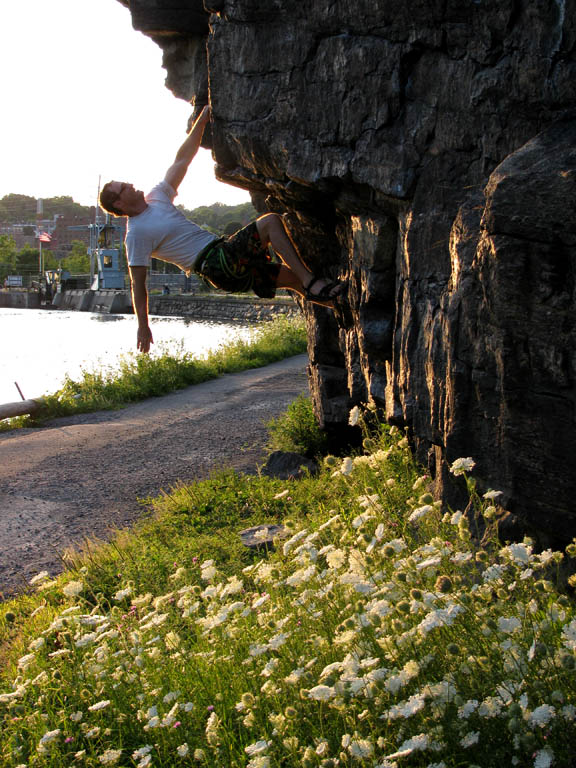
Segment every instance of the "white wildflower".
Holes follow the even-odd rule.
[[[327,563],[330,568],[337,569],[341,567],[346,564],[347,560],[347,554],[345,550],[339,549],[334,549],[326,555],[326,559]]]
[[[378,494],[364,494],[357,497],[357,501],[359,502],[359,505],[368,511],[371,511],[377,513],[382,513],[383,509]]]
[[[522,622],[516,617],[499,617],[498,622],[498,627],[499,631],[507,634],[511,634],[521,628]]]
[[[471,732],[465,735],[460,741],[461,747],[468,748],[478,743],[480,734],[477,730],[476,732]]]
[[[267,751],[271,743],[271,742],[264,740],[259,741],[245,747],[245,751],[247,755],[251,757],[257,755],[262,754]]]
[[[319,525],[318,531],[322,531],[330,527],[340,520],[340,515],[336,514],[320,526]]]
[[[550,768],[554,760],[553,751],[547,748],[546,748],[536,752],[534,756],[534,762],[533,764],[534,768]]]
[[[478,709],[479,703],[477,700],[468,700],[465,704],[459,707],[458,712],[458,717],[462,719],[467,719]]]
[[[482,576],[485,583],[492,581],[496,581],[500,579],[505,571],[505,566],[498,564],[494,564],[486,568]]]
[[[82,581],[70,581],[63,587],[62,591],[66,597],[75,597],[79,595],[84,589],[84,585]]]
[[[169,579],[175,581],[182,579],[186,576],[187,572],[185,567],[181,566],[177,568],[177,569],[174,573],[169,576]]]
[[[112,765],[116,764],[119,760],[122,754],[122,749],[107,749],[103,754],[99,756],[99,762],[105,765]]]
[[[253,758],[247,763],[246,768],[270,768],[270,757],[265,755],[258,755]]]
[[[419,520],[435,509],[432,505],[425,505],[414,510],[408,518],[408,522],[415,522]]]
[[[531,725],[543,728],[545,726],[555,717],[556,711],[554,707],[547,704],[543,704],[532,711],[528,718]]]
[[[178,746],[176,750],[179,757],[183,758],[188,756],[189,752],[189,744],[185,743],[179,746]]]
[[[386,759],[390,760],[399,757],[407,756],[416,751],[421,751],[426,750],[429,746],[429,737],[423,733],[409,739],[402,743],[396,752],[387,756]]]
[[[349,418],[348,423],[351,427],[357,426],[360,416],[360,410],[358,406],[354,406],[351,410],[349,414]]]
[[[306,529],[303,530],[295,534],[283,544],[283,554],[288,555],[291,550],[303,539],[307,536],[308,532]]]
[[[471,472],[475,466],[475,461],[470,457],[466,458],[459,458],[453,462],[450,468],[450,472],[456,476],[462,475],[467,472]]]
[[[279,633],[272,637],[268,643],[268,647],[272,650],[276,650],[286,643],[287,639],[290,637],[290,633]]]
[[[132,757],[135,761],[149,754],[153,749],[153,745],[145,745],[140,748],[136,750],[132,753]]]
[[[316,571],[316,567],[312,563],[309,567],[300,569],[294,572],[291,576],[286,579],[286,584],[295,587],[301,585],[307,582],[315,575]]]
[[[362,513],[355,518],[352,522],[353,528],[358,529],[364,525],[368,521],[374,518],[374,514],[373,516],[369,511]]]
[[[297,668],[291,671],[289,675],[284,678],[284,682],[290,685],[294,685],[298,684],[300,680],[306,671],[304,667],[300,667],[302,668]]]
[[[573,619],[571,622],[563,627],[562,633],[564,640],[564,646],[572,651],[576,651],[576,619]]]
[[[45,644],[45,638],[41,637],[39,637],[30,642],[29,646],[28,647],[30,651],[36,651],[41,649]]]
[[[60,728],[50,731],[46,732],[41,738],[39,742],[39,747],[45,747],[57,739],[61,732]]]
[[[50,576],[48,571],[41,571],[29,580],[29,585],[34,585],[49,578],[49,576]]]
[[[500,556],[508,556],[517,563],[522,564],[527,564],[530,562],[532,554],[532,546],[528,546],[523,543],[512,543],[500,551]]]
[[[163,698],[163,702],[167,704],[171,703],[179,698],[180,694],[180,691],[169,691]]]
[[[343,459],[339,472],[343,475],[346,476],[351,474],[353,470],[354,466],[352,459],[349,456]]]
[[[101,701],[96,703],[88,707],[88,710],[93,712],[102,710],[106,708],[111,704],[110,700],[103,700]]]
[[[132,595],[133,589],[130,585],[118,591],[114,594],[114,599],[116,602],[120,602],[130,596]]]
[[[348,746],[348,751],[353,759],[362,760],[371,757],[374,751],[374,745],[367,739],[352,738]]]
[[[214,560],[208,560],[200,565],[201,572],[200,576],[202,580],[206,581],[210,581],[217,575],[217,570],[214,564]]]
[[[453,562],[457,564],[467,562],[472,559],[472,553],[468,551],[464,552],[457,552],[449,559]]]
[[[381,715],[381,719],[385,719],[394,720],[400,718],[408,718],[414,715],[423,709],[425,705],[425,695],[421,694],[415,694],[407,700],[392,706],[388,711]]]
[[[308,690],[308,697],[314,700],[319,701],[328,701],[336,695],[334,688],[326,685],[318,685]]]
[[[385,688],[390,692],[395,694],[411,680],[419,674],[420,669],[418,663],[412,660],[406,663],[400,672],[388,678],[385,683]]]
[[[450,626],[458,615],[464,611],[463,607],[457,604],[452,604],[444,609],[438,609],[429,613],[418,626],[417,628],[423,635],[427,635],[432,629],[443,626]]]
[[[480,705],[478,708],[478,713],[480,717],[491,718],[497,717],[500,715],[503,705],[502,699],[495,697],[487,697]]]
[[[263,605],[270,600],[270,594],[266,593],[255,599],[252,604],[251,607],[255,610],[259,608]]]
[[[18,668],[24,671],[30,666],[35,659],[35,653],[31,653],[23,656],[18,660]]]

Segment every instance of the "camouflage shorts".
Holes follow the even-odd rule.
[[[203,249],[196,259],[194,266],[194,272],[202,277],[215,287],[230,293],[253,291],[261,298],[273,298],[275,294],[280,264],[272,261],[271,255],[267,247],[263,245],[255,221],[228,237],[215,240]]]

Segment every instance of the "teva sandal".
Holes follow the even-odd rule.
[[[345,290],[345,284],[336,280],[330,281],[317,292],[319,293],[312,293],[311,289],[314,284],[325,279],[321,277],[313,276],[308,285],[304,287],[305,293],[305,298],[310,301],[320,300],[321,301],[330,301],[335,299]]]

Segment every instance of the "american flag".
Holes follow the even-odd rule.
[[[50,234],[46,232],[41,232],[38,236],[39,241],[42,242],[51,242],[52,238]]]

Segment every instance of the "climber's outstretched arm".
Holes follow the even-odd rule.
[[[185,175],[189,166],[197,152],[200,146],[205,127],[210,118],[210,106],[205,106],[193,125],[186,139],[178,151],[174,162],[168,170],[164,178],[176,192]]]

